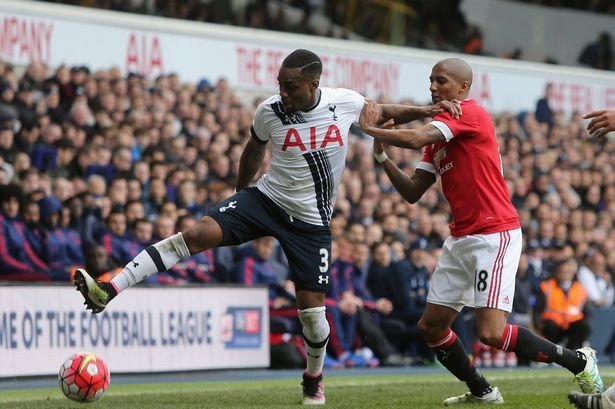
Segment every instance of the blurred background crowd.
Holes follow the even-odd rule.
[[[86,66],[48,67],[35,62],[22,69],[0,62],[0,281],[70,281],[75,268],[83,266],[100,279],[108,280],[146,246],[191,226],[214,204],[233,194],[242,147],[249,137],[252,117],[260,97],[248,104],[223,80],[186,83],[172,72],[150,80],[132,72],[125,76],[116,68],[92,71]],[[524,242],[511,320],[529,326],[549,339],[577,348],[588,340],[592,310],[614,306],[615,244],[615,142],[588,140],[580,112],[568,117],[551,109],[549,86],[533,111],[494,114],[505,177],[523,226]],[[433,355],[417,336],[416,324],[425,305],[429,282],[443,241],[449,234],[450,211],[439,186],[428,191],[416,205],[405,202],[373,159],[371,139],[353,127],[347,163],[331,223],[333,239],[332,287],[327,295],[327,314],[333,331],[326,363],[329,368],[359,366],[433,364]],[[287,262],[274,238],[262,238],[239,247],[210,250],[184,260],[168,271],[148,278],[146,285],[225,283],[268,286],[271,314],[272,367],[302,366],[301,340]],[[481,366],[512,366],[520,364],[513,355],[491,351],[474,339],[471,313],[463,314],[456,320],[455,329]],[[388,156],[410,175],[423,154],[391,147]],[[557,314],[562,294],[577,294],[574,314]],[[99,7],[123,7],[137,3],[107,1],[81,1]],[[169,0],[161,10],[185,10]],[[417,104],[413,101],[390,101],[384,96],[369,96],[381,101]],[[218,1],[180,3],[214,6]],[[615,339],[605,352],[615,357]],[[268,155],[258,175],[267,171]]]
[[[462,0],[413,0],[395,1],[371,0],[142,0],[40,0],[55,3],[61,3],[189,20],[233,25],[272,30],[376,42],[445,51],[460,52],[468,54],[494,56],[513,59],[526,59],[523,43],[500,54],[486,48],[482,26],[469,22],[461,6]],[[576,63],[596,69],[615,70],[612,35],[604,30],[585,40],[586,45],[576,51]],[[510,0],[515,2],[584,11],[598,15],[615,15],[615,3],[609,0]],[[545,55],[542,62],[571,64],[571,61],[559,61],[555,56]]]

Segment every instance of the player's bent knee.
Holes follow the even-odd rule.
[[[326,319],[325,310],[326,312],[325,306],[309,308],[299,310],[299,318],[303,326],[303,332],[305,337],[312,342],[320,342],[328,338],[330,330],[329,325]]]
[[[417,325],[419,332],[421,336],[424,340],[429,341],[439,339],[442,335],[448,328],[444,327],[433,321],[429,321],[421,318]]]
[[[490,346],[498,347],[500,345],[503,334],[504,333],[499,333],[495,331],[480,331],[478,335],[479,335],[479,340],[484,344]]]

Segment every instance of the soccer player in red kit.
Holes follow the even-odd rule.
[[[477,331],[481,342],[505,351],[514,351],[519,357],[542,362],[555,362],[571,371],[584,392],[604,390],[604,386],[597,368],[595,351],[586,347],[575,351],[561,347],[531,333],[528,329],[507,323],[513,300],[516,274],[522,247],[522,236],[518,215],[509,198],[509,194],[502,172],[502,166],[493,123],[489,113],[475,101],[467,98],[472,82],[472,68],[462,59],[450,58],[439,62],[433,67],[430,78],[430,90],[433,102],[461,100],[462,115],[457,120],[445,113],[437,114],[430,123],[416,129],[393,129],[394,121],[383,117],[382,109],[370,101],[361,114],[361,129],[374,137],[375,156],[400,194],[411,203],[418,201],[439,175],[443,191],[450,205],[453,220],[450,226],[451,236],[445,240],[430,286],[426,307],[418,325],[422,337],[435,352],[438,360],[456,377],[467,384],[470,392],[444,400],[444,405],[467,403],[504,403],[497,387],[492,386],[475,368],[462,344],[450,327],[457,314],[465,305],[475,307]],[[423,157],[412,176],[408,176],[389,160],[384,150],[385,144],[414,149],[425,148]]]

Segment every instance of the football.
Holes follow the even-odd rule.
[[[95,354],[85,352],[72,355],[61,365],[59,372],[59,386],[65,396],[72,400],[80,402],[92,402],[100,399],[109,387],[110,381],[110,372],[105,362]]]

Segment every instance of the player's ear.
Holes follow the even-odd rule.
[[[312,91],[315,91],[319,86],[319,79],[313,79],[310,84],[310,87]]]
[[[469,81],[463,81],[459,90],[459,91],[460,96],[467,95],[465,94],[469,93],[470,85]]]

